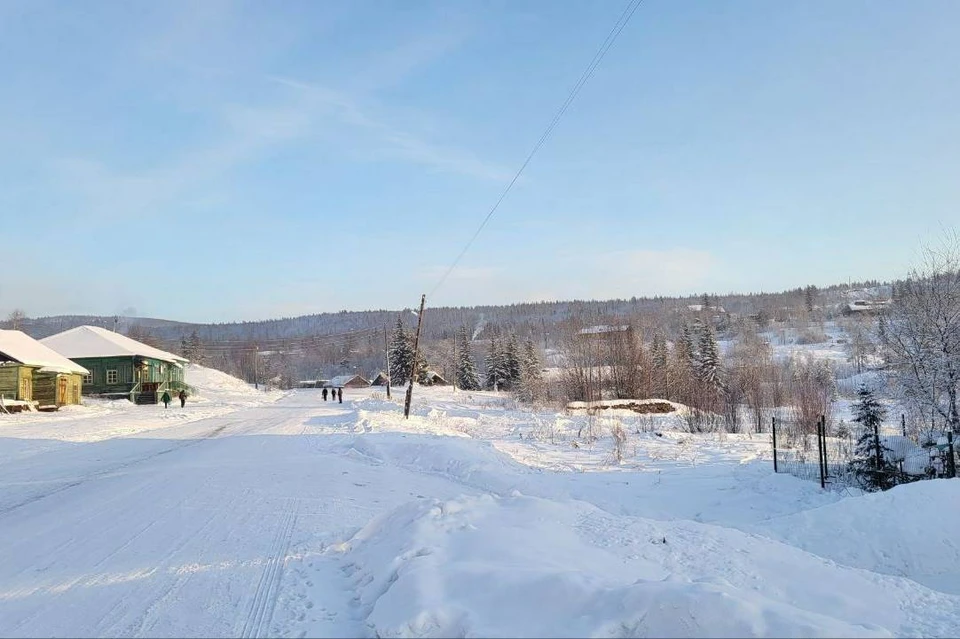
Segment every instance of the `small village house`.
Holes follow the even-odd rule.
[[[0,394],[5,402],[10,400],[26,407],[36,406],[41,409],[55,409],[63,405],[80,403],[83,376],[89,373],[87,369],[20,331],[12,330],[0,330]]]
[[[325,384],[325,386],[335,388],[364,388],[368,387],[372,384],[360,375],[347,374],[334,377]]]
[[[387,386],[389,383],[389,376],[384,372],[380,370],[371,383],[371,385],[376,386]]]
[[[164,390],[173,394],[187,388],[184,377],[184,365],[189,361],[184,358],[147,345],[120,334],[100,327],[82,326],[45,338],[41,342],[89,370],[83,381],[83,394],[118,398],[125,397],[139,404],[156,404]]]
[[[437,372],[429,369],[422,379],[424,384],[424,385],[435,386],[446,386],[451,384],[446,379]]]

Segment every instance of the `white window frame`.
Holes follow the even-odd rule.
[[[116,369],[107,369],[106,372],[106,384],[115,384],[119,383],[119,371]]]
[[[83,380],[83,384],[94,384],[94,371],[90,370],[87,374],[83,375],[82,382]]]

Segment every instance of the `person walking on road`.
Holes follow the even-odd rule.
[[[180,392],[179,391],[178,397],[181,403],[181,408],[184,408],[187,397],[186,391],[182,388]]]
[[[343,391],[342,387],[337,389],[338,402],[342,404]]]
[[[322,391],[322,396],[324,401],[327,401],[328,395],[328,391],[326,387],[324,387]]]
[[[162,394],[161,401],[163,402],[165,409],[168,408],[169,402],[172,400],[168,391],[164,391],[163,396]]]

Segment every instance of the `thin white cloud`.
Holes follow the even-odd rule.
[[[371,115],[367,109],[362,108],[354,98],[343,92],[301,80],[282,76],[269,76],[268,80],[304,93],[318,104],[332,109],[332,113],[344,124],[358,128],[374,134],[374,149],[368,154],[371,159],[395,159],[425,166],[435,170],[486,180],[505,181],[512,176],[507,168],[481,160],[469,151],[431,143],[380,118]]]
[[[191,196],[241,164],[255,160],[263,151],[300,138],[309,132],[312,123],[306,112],[298,105],[263,108],[255,108],[239,105],[228,105],[222,108],[218,117],[225,130],[219,142],[208,146],[188,150],[175,159],[154,168],[138,171],[122,171],[95,159],[72,157],[56,159],[51,164],[62,186],[83,198],[86,217],[108,219],[146,213],[182,197]]]

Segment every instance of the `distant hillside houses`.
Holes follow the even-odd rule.
[[[606,325],[598,325],[584,328],[579,331],[579,335],[588,336],[597,336],[610,334],[623,333],[631,331],[631,327],[627,325],[618,325],[614,326]]]
[[[842,311],[844,315],[867,314],[877,314],[883,312],[889,308],[892,303],[892,300],[856,300],[843,305]]]
[[[700,313],[706,311],[711,311],[717,314],[725,314],[726,310],[722,306],[718,305],[714,306],[705,306],[701,304],[690,304],[686,306],[688,311],[696,313]]]

